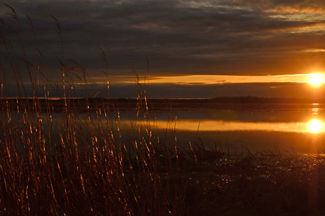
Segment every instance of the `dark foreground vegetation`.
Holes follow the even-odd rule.
[[[165,137],[158,137],[154,132],[154,126],[147,121],[151,106],[145,94],[139,91],[138,97],[135,101],[135,109],[138,118],[142,123],[133,128],[124,140],[120,131],[118,105],[101,103],[87,99],[83,101],[70,99],[70,91],[74,85],[73,78],[84,77],[82,82],[86,82],[87,73],[81,66],[72,61],[73,65],[79,67],[69,67],[62,53],[61,63],[63,76],[62,85],[52,83],[46,77],[47,70],[41,54],[37,62],[40,64],[33,64],[24,56],[24,68],[18,66],[21,62],[16,57],[17,49],[24,51],[24,46],[17,48],[11,42],[12,37],[23,45],[21,35],[12,28],[1,22],[7,30],[0,33],[1,50],[4,55],[1,59],[1,94],[0,173],[0,215],[170,215],[325,215],[325,159],[322,155],[299,156],[294,154],[283,158],[279,152],[266,152],[231,155],[225,153],[220,147],[206,148],[201,140],[191,143],[187,149],[179,149],[177,139],[172,130],[166,132]],[[43,99],[38,96],[41,90],[47,95],[48,86],[58,86],[58,92],[64,92],[58,105],[47,96]],[[14,78],[19,94],[15,100],[6,96],[10,73]],[[32,99],[27,99],[27,94],[21,74],[26,72],[30,78],[28,82],[32,87]],[[80,118],[75,111],[75,107],[82,107],[86,110],[91,108],[95,115],[87,115]],[[14,9],[8,7],[10,14],[19,24],[19,20]],[[60,24],[54,17],[60,35],[62,40]],[[33,24],[28,16],[32,30],[35,36]],[[35,46],[31,49],[39,53]],[[59,107],[61,111],[54,110]]]
[[[141,139],[132,143],[136,150],[133,155],[128,151],[125,143],[119,143],[111,135],[91,136],[86,138],[92,139],[92,146],[85,146],[85,150],[79,149],[80,145],[87,142],[76,141],[76,137],[65,135],[61,143],[51,143],[59,151],[54,151],[43,142],[30,144],[26,141],[24,150],[28,154],[24,157],[12,142],[16,139],[9,134],[1,143],[1,170],[0,215],[323,215],[325,211],[325,192],[325,158],[320,155],[312,155],[301,157],[294,155],[284,158],[277,152],[263,152],[252,154],[248,152],[244,155],[227,155],[219,148],[206,149],[202,143],[192,144],[188,151],[178,149],[176,145],[172,148],[154,146],[158,143],[155,138]]]

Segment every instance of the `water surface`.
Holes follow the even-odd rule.
[[[312,103],[310,104],[222,104],[223,108],[217,107],[214,109],[210,107],[208,109],[204,107],[187,110],[176,110],[172,113],[162,113],[160,112],[152,113],[150,120],[151,124],[158,130],[163,130],[167,128],[174,131],[180,144],[185,145],[189,142],[202,142],[208,145],[216,143],[225,146],[230,146],[235,151],[241,151],[246,148],[253,152],[267,150],[279,149],[283,151],[287,151],[299,153],[313,153],[318,152],[322,153],[324,147],[325,133],[325,104]],[[128,121],[121,117],[122,121]],[[127,122],[123,125],[127,126]]]
[[[240,152],[248,150],[252,152],[271,150],[279,150],[283,152],[289,151],[301,154],[323,152],[325,136],[325,104],[312,103],[308,104],[245,104],[237,103],[227,104],[224,103],[220,104],[209,104],[209,106],[189,106],[183,105],[178,108],[149,110],[138,114],[133,109],[118,111],[109,113],[108,123],[103,112],[90,112],[90,114],[76,113],[69,114],[72,120],[70,124],[75,124],[77,129],[77,138],[81,135],[87,136],[91,136],[92,130],[96,131],[94,135],[99,136],[100,122],[105,135],[110,133],[108,128],[113,129],[115,138],[121,135],[123,141],[131,143],[135,140],[140,138],[139,131],[143,135],[147,135],[150,133],[155,137],[168,144],[176,143],[181,147],[188,148],[188,144],[202,143],[207,146],[215,145],[216,144],[232,152]],[[63,123],[64,114],[60,113],[44,113],[43,126],[46,132],[50,130],[52,139],[60,143],[58,131],[62,134],[66,133],[65,129],[62,127]],[[22,126],[23,113],[13,113],[12,118],[16,123],[20,121]],[[48,118],[49,114],[55,123],[51,123],[51,130],[49,126],[50,122]],[[48,140],[47,134],[45,133],[45,139]],[[1,115],[7,116],[6,112]],[[3,139],[2,134],[0,138]]]

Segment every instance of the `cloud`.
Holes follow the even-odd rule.
[[[324,1],[320,0],[267,0],[263,1],[253,0],[231,0],[231,2],[241,5],[249,6],[254,7],[258,7],[268,12],[283,13],[321,13],[325,10],[325,5]]]
[[[275,0],[260,1],[256,0],[180,1],[169,0],[159,1],[73,1],[64,0],[60,1],[7,1],[17,11],[21,26],[21,30],[26,48],[28,59],[34,62],[34,38],[31,31],[27,27],[27,19],[24,14],[28,14],[34,23],[36,31],[36,46],[44,55],[51,74],[61,75],[57,58],[61,56],[60,36],[56,32],[55,22],[49,15],[55,16],[60,21],[63,34],[63,52],[65,59],[73,59],[84,65],[90,75],[101,76],[105,64],[102,60],[98,46],[104,50],[107,56],[110,76],[119,75],[132,75],[131,66],[141,75],[147,74],[146,55],[149,60],[150,73],[155,76],[194,74],[278,74],[303,73],[311,67],[325,68],[323,52],[306,52],[306,50],[325,50],[325,43],[323,39],[325,19],[322,13],[325,3],[321,1],[301,0],[297,1],[287,0],[283,1]],[[0,6],[1,18],[8,24],[19,30],[17,23],[5,13],[10,12],[6,6]],[[12,39],[15,46],[20,47],[10,32],[1,27],[0,31]],[[22,58],[21,48],[17,48],[17,54]]]

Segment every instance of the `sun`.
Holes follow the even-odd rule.
[[[314,119],[310,122],[309,123],[309,127],[312,133],[319,133],[322,127],[322,123],[316,119]]]
[[[310,79],[309,82],[310,84],[314,86],[318,86],[323,83],[323,79],[321,75],[317,74],[312,74]]]

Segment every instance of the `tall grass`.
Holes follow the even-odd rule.
[[[167,148],[162,148],[148,125],[138,127],[138,137],[127,144],[123,141],[119,124],[119,116],[110,113],[113,108],[99,100],[89,101],[87,97],[79,100],[72,100],[70,96],[75,86],[74,79],[87,83],[90,79],[87,75],[87,71],[75,61],[71,61],[75,67],[69,67],[65,60],[62,43],[62,32],[60,24],[56,18],[52,17],[56,23],[61,42],[61,48],[62,88],[59,83],[54,83],[46,77],[47,70],[45,62],[41,52],[34,46],[33,50],[41,57],[33,64],[27,57],[21,33],[2,21],[3,26],[20,41],[20,47],[15,47],[11,39],[3,31],[0,35],[2,52],[1,93],[2,116],[1,121],[2,133],[0,143],[1,152],[0,165],[0,215],[168,215],[181,215],[185,213],[183,192],[184,185],[179,175],[179,167],[172,164],[172,159],[177,158],[178,153]],[[14,100],[6,96],[9,90],[8,74],[13,74],[19,94]],[[139,117],[144,112],[149,112],[146,96],[139,91],[137,108]],[[48,92],[50,88],[63,92],[58,103],[50,99]],[[20,68],[19,60],[16,56],[17,48],[23,51],[25,68]],[[29,93],[22,73],[27,73],[29,78],[28,82],[32,87],[32,99],[26,97]],[[11,15],[20,28],[20,22],[14,9],[7,5]],[[82,107],[85,115],[82,120],[73,107]],[[34,36],[36,37],[34,25],[30,18],[26,14]],[[55,113],[54,108],[59,105],[63,108],[61,113]],[[39,97],[39,91],[42,87],[44,91],[44,98]],[[101,50],[107,67],[105,52]],[[108,89],[109,85],[108,74],[106,70]],[[87,84],[84,89],[87,95]],[[94,111],[95,116],[89,114]],[[129,153],[131,147],[133,151]]]
[[[136,109],[137,117],[144,124],[139,124],[127,135],[123,134],[119,115],[118,104],[111,103],[109,96],[109,85],[108,66],[105,52],[100,49],[107,70],[103,73],[107,78],[107,98],[97,99],[76,99],[71,97],[76,89],[76,82],[91,83],[91,79],[85,69],[75,61],[70,61],[68,65],[63,54],[62,33],[59,21],[53,16],[60,38],[62,56],[60,60],[62,77],[62,83],[54,83],[47,77],[48,71],[42,53],[33,44],[34,64],[26,57],[22,35],[12,27],[1,21],[6,31],[0,33],[1,55],[1,101],[0,178],[0,215],[218,215],[315,215],[324,213],[325,209],[322,204],[325,200],[325,185],[324,158],[320,155],[305,157],[292,156],[283,159],[279,152],[271,152],[239,154],[231,156],[218,147],[207,149],[201,139],[189,145],[188,150],[179,149],[174,132],[170,130],[172,137],[166,136],[164,141],[154,133],[154,127],[149,120],[150,105],[145,92],[140,90],[138,78],[136,82],[138,89]],[[13,99],[8,96],[10,84],[9,79],[11,73],[15,79],[15,85],[20,95]],[[48,93],[50,89],[63,93],[58,100],[52,100]],[[12,17],[20,28],[20,22],[14,9],[7,5]],[[24,64],[22,68],[16,50],[22,50]],[[33,23],[27,15],[35,41],[37,36]],[[30,93],[25,83],[30,83],[33,98],[27,97]],[[17,48],[12,41],[13,35],[21,45]],[[28,81],[24,81],[24,72],[28,75]],[[42,90],[45,97],[39,96]],[[86,97],[88,91],[85,84]]]

